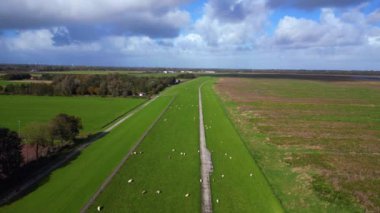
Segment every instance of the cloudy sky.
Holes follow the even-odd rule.
[[[27,63],[126,66],[195,67],[223,68],[318,69],[380,70],[380,1],[350,0],[158,0],[1,0],[0,13],[0,63]]]

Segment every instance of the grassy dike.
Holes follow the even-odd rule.
[[[162,95],[175,98],[173,103],[136,150],[137,155],[132,155],[118,172],[105,190],[100,195],[89,210],[89,212],[95,212],[98,205],[103,206],[106,212],[200,212],[200,180],[199,138],[198,87],[206,78],[200,78],[177,86],[163,93]],[[131,178],[133,182],[127,183]],[[190,196],[185,197],[186,193]]]
[[[234,127],[228,118],[223,108],[219,99],[213,90],[214,80],[210,80],[203,86],[202,90],[207,146],[211,153],[214,170],[211,179],[211,186],[213,201],[213,208],[214,212],[283,212],[282,206],[274,195],[267,181],[256,164]]]

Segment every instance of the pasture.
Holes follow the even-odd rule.
[[[104,206],[104,211],[111,212],[121,211],[140,212],[173,212],[177,211],[186,212],[200,212],[200,162],[198,150],[199,148],[199,135],[198,130],[199,126],[198,103],[198,88],[200,84],[205,79],[198,79],[170,88],[161,95],[166,97],[175,98],[172,104],[136,150],[136,154],[131,156],[113,179],[105,190],[99,196],[89,210],[91,212],[95,212],[98,205]],[[184,196],[189,193],[189,197]],[[131,184],[128,180],[132,180]]]
[[[54,171],[47,177],[33,190],[28,194],[14,202],[0,208],[0,212],[25,212],[26,208],[30,212],[78,212],[96,191],[104,180],[119,163],[149,126],[169,103],[172,97],[160,97],[138,112],[108,134],[90,145],[78,156],[66,165]]]
[[[98,131],[118,117],[124,114],[139,105],[146,101],[145,99],[131,98],[113,98],[91,97],[61,97],[39,96],[35,96],[1,95],[0,98],[0,126],[9,128],[13,130],[18,130],[19,120],[21,125],[21,129],[30,122],[46,122],[55,116],[60,113],[65,113],[73,115],[81,117],[84,128],[83,133],[93,133]]]
[[[367,210],[376,212],[380,210],[379,190],[380,166],[379,156],[380,150],[378,145],[380,141],[380,81],[324,81],[280,79],[254,79],[224,78],[219,81],[216,87],[221,95],[231,117],[254,157],[265,174],[284,207],[286,211],[297,212],[312,211],[317,212],[324,211],[329,212],[346,211],[350,212]]]

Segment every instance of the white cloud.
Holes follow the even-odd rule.
[[[247,0],[243,1],[239,0],[229,1],[224,0],[220,1],[216,0],[212,0],[204,6],[204,14],[195,24],[194,31],[203,37],[204,39],[210,46],[219,47],[235,48],[242,45],[251,45],[255,42],[255,38],[263,32],[263,28],[267,24],[267,20],[269,13],[268,9],[266,7],[265,1],[261,0]]]
[[[34,50],[42,50],[51,48],[53,45],[53,35],[51,31],[46,29],[45,29],[40,30],[26,31],[20,33],[17,37],[6,38],[4,42],[9,50],[17,51]]]
[[[274,41],[276,45],[287,47],[296,48],[319,47],[331,47],[351,45],[360,45],[365,43],[366,38],[366,34],[372,27],[366,25],[365,18],[362,13],[352,12],[345,13],[340,17],[336,16],[333,10],[329,9],[322,9],[320,19],[321,20],[317,21],[301,18],[297,18],[286,16],[280,20],[274,35]]]
[[[380,9],[376,9],[376,10],[369,14],[368,17],[368,22],[372,24],[379,24],[380,22]]]

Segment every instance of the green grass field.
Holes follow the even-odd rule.
[[[137,149],[137,153],[143,152],[143,154],[134,155],[127,161],[108,186],[100,195],[90,209],[90,212],[95,212],[98,205],[104,206],[104,211],[109,212],[174,212],[178,211],[183,212],[200,212],[200,160],[198,151],[199,147],[199,135],[198,130],[199,126],[198,103],[198,87],[204,79],[199,79],[182,84],[163,93],[162,95],[175,98],[174,102]],[[128,183],[128,179],[134,179],[132,183]],[[142,194],[143,189],[147,191],[147,194]],[[157,189],[161,191],[161,194],[156,194]],[[186,153],[186,156],[181,155],[182,152]],[[189,198],[184,196],[189,193]]]
[[[14,81],[0,80],[0,86],[5,86],[11,84],[21,84],[24,82],[20,81]]]
[[[252,153],[273,186],[275,192],[286,210],[292,212],[360,212],[366,210],[372,212],[380,211],[379,171],[380,133],[380,82],[364,81],[347,81],[337,82],[279,79],[238,79],[228,78],[220,80],[217,87],[221,94],[231,116]]]
[[[281,205],[274,195],[265,178],[256,164],[239,135],[235,130],[233,125],[229,120],[218,98],[213,89],[214,81],[204,84],[202,89],[203,93],[202,97],[203,101],[207,146],[211,153],[214,168],[211,185],[213,200],[213,208],[214,212],[283,212]]]
[[[30,122],[46,122],[59,113],[66,113],[72,115],[79,116],[82,120],[84,128],[82,132],[89,133],[89,132],[93,133],[102,129],[103,126],[111,122],[119,116],[129,111],[133,108],[143,103],[146,99],[128,98],[112,98],[90,97],[57,97],[35,96],[0,95],[0,126],[9,128],[13,130],[18,130],[18,120],[21,124],[21,129]]]
[[[104,180],[112,171],[153,121],[170,102],[171,97],[160,97],[116,128],[110,133],[92,144],[87,148],[74,160],[67,165],[55,171],[41,183],[39,187],[24,197],[6,206],[0,207],[0,212],[54,212],[78,212],[96,191],[100,185]]]
[[[10,82],[2,80],[0,80],[0,86],[4,86],[12,83],[10,83]]]

